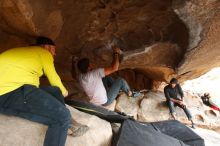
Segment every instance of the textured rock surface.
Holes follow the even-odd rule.
[[[165,99],[159,92],[159,94],[155,92],[151,92],[146,95],[146,97],[141,101],[140,106],[140,108],[138,110],[138,120],[141,121],[150,122],[155,121],[168,120],[169,118],[169,113],[165,103]]]
[[[141,106],[139,111],[138,114],[138,119],[141,121],[145,121],[149,122],[156,121],[167,120],[170,116],[168,107],[167,107],[165,102],[166,100],[163,93],[161,92],[149,92],[146,96],[141,102]],[[196,116],[195,122],[200,123],[206,121],[201,121],[201,119],[198,119],[197,116],[201,116],[204,120],[203,116],[204,118],[205,114],[205,108],[202,103],[199,99],[188,94],[186,94],[185,97],[185,101],[188,107],[194,116]],[[177,107],[176,106],[176,111],[178,120],[187,123],[188,121],[183,110]]]
[[[133,116],[135,120],[136,118],[137,120],[137,114],[139,107],[140,102],[143,97],[144,96],[137,97],[135,98],[129,97],[128,98],[126,94],[122,94],[117,100],[117,104],[116,105],[115,110],[118,111],[125,113],[130,116]]]
[[[184,58],[179,66],[178,71],[178,75],[181,75],[183,80],[187,79],[191,79],[197,77],[211,69],[211,68],[219,66],[218,57],[220,52],[219,48],[220,44],[220,40],[219,36],[220,30],[219,28],[220,24],[220,2],[217,0],[203,0],[201,1],[192,0],[183,2],[179,1],[175,1],[173,6],[175,11],[180,18],[186,24],[189,29],[189,45]]]
[[[79,57],[86,56],[93,60],[97,65],[103,66],[111,63],[110,49],[111,45],[118,45],[124,50],[125,60],[122,62],[121,69],[131,69],[142,74],[146,80],[167,81],[173,76],[177,75],[183,80],[196,77],[206,72],[213,67],[220,65],[219,58],[219,27],[220,23],[219,0],[170,0],[166,1],[156,0],[143,1],[111,0],[97,0],[93,1],[85,0],[81,1],[61,0],[48,1],[40,0],[36,1],[32,0],[0,0],[0,51],[13,47],[22,46],[32,44],[35,37],[39,35],[45,35],[55,39],[58,46],[56,60],[57,70],[61,75],[63,80],[71,81],[70,76],[72,57],[77,56]],[[135,87],[146,88],[150,85],[141,85],[133,83]]]
[[[48,127],[43,125],[29,121],[19,118],[9,116],[1,115],[0,116],[0,145],[3,146],[42,146],[44,139],[45,133],[47,128]],[[80,137],[73,137],[69,136],[67,137],[66,146],[90,146],[88,145],[97,146],[109,146],[111,145],[112,133],[111,125],[107,122],[102,120],[97,117],[83,113],[73,108],[69,107],[71,113],[76,121],[80,123],[85,124],[90,128],[88,132],[82,136]]]
[[[110,105],[106,106],[103,107],[107,109],[109,110],[114,111],[115,111],[116,104],[116,100],[114,100]]]
[[[123,95],[117,99],[116,110],[122,112],[126,113],[135,117],[138,121],[145,122],[150,122],[167,120],[172,117],[170,116],[168,107],[167,107],[165,102],[166,100],[163,93],[159,91],[157,92],[149,92],[142,98],[133,99],[129,99]],[[192,96],[191,94],[187,93],[185,93],[185,101],[192,114],[194,118],[194,121],[198,127],[215,130],[215,131],[220,132],[220,114],[206,106],[204,106],[200,98],[196,96]],[[186,124],[190,124],[184,112],[181,108],[177,107],[176,106],[177,120],[178,120]]]
[[[80,0],[52,0],[48,1],[42,0],[0,0],[0,52],[13,47],[25,46],[33,43],[36,36],[43,35],[50,37],[56,41],[57,45],[57,55],[55,59],[56,68],[69,92],[74,94],[75,99],[87,100],[84,94],[78,85],[76,80],[72,79],[71,71],[73,60],[80,57],[89,57],[95,65],[103,67],[110,64],[112,59],[111,53],[111,46],[116,45],[122,48],[124,59],[121,63],[119,74],[127,80],[132,88],[139,89],[146,88],[156,90],[161,87],[161,81],[167,82],[171,77],[176,76],[182,81],[198,77],[208,71],[212,68],[220,65],[220,4],[220,0],[150,0],[146,1],[142,0]],[[167,108],[164,103],[164,99],[162,93],[154,93],[150,92],[143,100],[134,101],[119,97],[116,109],[132,115],[140,120],[147,121],[155,121],[169,118],[169,113]],[[220,132],[219,119],[219,114],[202,105],[196,97],[186,99],[196,119],[197,124],[205,128],[214,129]],[[16,138],[20,140],[22,146],[25,145],[20,136],[28,137],[33,130],[29,131],[31,129],[36,129],[36,145],[44,139],[38,135],[44,135],[45,127],[18,119],[18,123],[21,124],[22,130],[26,130],[26,135],[15,134]],[[177,109],[181,121],[187,122],[185,115],[181,110]],[[13,133],[8,132],[8,135],[2,134],[1,138],[6,142]],[[9,124],[16,119],[3,116],[8,122],[3,124]],[[33,128],[27,129],[25,123],[28,122]],[[67,138],[69,143],[80,140]],[[88,116],[92,122],[95,118]],[[15,141],[11,141],[10,145],[14,145]],[[96,142],[99,138],[91,142]],[[15,131],[20,132],[17,128]]]

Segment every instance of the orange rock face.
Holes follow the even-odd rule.
[[[38,0],[0,0],[0,52],[13,47],[24,46],[34,43],[36,36],[42,35],[50,37],[56,41],[57,47],[57,54],[55,61],[58,71],[62,79],[69,85],[75,83],[71,76],[72,58],[77,57],[88,57],[98,66],[102,67],[110,64],[112,60],[112,55],[111,46],[115,45],[121,47],[123,51],[124,59],[121,63],[121,70],[119,74],[127,78],[134,88],[154,88],[155,82],[168,81],[171,77],[176,76],[182,80],[182,81],[200,76],[212,68],[220,65],[219,57],[220,53],[220,26],[219,0],[173,0],[163,1],[157,0],[143,1],[139,0],[135,1],[119,0],[97,0],[93,1],[85,0],[78,0],[74,1],[68,0],[56,0],[52,1]],[[127,69],[130,73],[124,73]]]

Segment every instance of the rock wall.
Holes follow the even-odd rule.
[[[73,83],[71,75],[72,58],[89,57],[96,66],[105,66],[110,64],[112,59],[110,46],[117,45],[123,49],[124,59],[121,63],[121,70],[129,69],[144,75],[145,81],[167,81],[174,76],[178,77],[182,81],[197,77],[203,74],[212,68],[220,65],[219,58],[220,53],[219,49],[220,43],[218,35],[220,23],[219,0],[170,0],[166,1],[156,0],[143,1],[139,0],[135,1],[119,0],[96,0],[92,1],[86,0],[67,1],[61,0],[47,1],[41,0],[0,0],[0,52],[13,47],[24,46],[34,43],[34,39],[39,35],[44,35],[50,37],[56,41],[57,45],[57,54],[55,62],[59,73],[64,81]],[[149,84],[142,85],[133,81],[134,87],[149,88]],[[133,76],[131,71],[130,77]]]
[[[189,29],[189,44],[184,58],[179,65],[178,70],[178,75],[184,80],[188,79],[192,79],[201,75],[208,71],[212,68],[219,66],[218,58],[220,51],[219,52],[220,40],[219,35],[220,29],[219,31],[220,21],[220,2],[217,0],[206,0],[202,1],[190,0],[191,1],[180,2],[177,1],[173,6],[175,11],[179,17],[186,25]]]

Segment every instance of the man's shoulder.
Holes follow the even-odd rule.
[[[104,68],[97,68],[95,69],[94,69],[90,72],[99,72],[104,71]]]
[[[179,84],[176,85],[177,88],[181,88],[182,89],[181,85]]]
[[[29,54],[27,55],[35,54],[40,52],[44,52],[44,50],[47,51],[41,47],[35,46],[27,46],[25,47],[18,47],[9,49],[1,53],[3,54],[0,55],[13,55],[18,54],[16,55],[23,54]]]
[[[39,46],[24,46],[26,47],[22,47],[12,48],[13,49],[19,49],[17,50],[22,49],[20,50],[24,49],[28,50],[26,49],[32,50],[30,49],[35,50],[40,50],[38,51],[46,50]]]
[[[88,74],[92,75],[96,75],[94,76],[99,75],[105,74],[104,73],[104,68],[96,68],[98,69],[94,69],[88,72]]]
[[[34,51],[46,54],[50,54],[51,53],[47,50],[39,46],[32,46],[28,47],[30,49],[34,50]]]
[[[91,78],[97,78],[97,73],[98,75],[101,71],[99,67],[98,69],[95,69],[83,74],[81,74],[79,75],[80,79],[83,79],[88,78],[86,79]]]
[[[29,49],[33,50],[31,51],[36,53],[40,56],[43,56],[44,59],[49,60],[53,60],[53,57],[51,53],[47,50],[39,46],[31,46]]]
[[[164,87],[164,90],[166,90],[170,89],[170,85],[168,85]]]

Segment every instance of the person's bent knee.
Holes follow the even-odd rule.
[[[124,79],[120,77],[118,77],[116,81],[124,83],[122,82],[126,82],[125,79]]]
[[[60,117],[59,118],[59,122],[60,120],[61,124],[69,124],[71,120],[71,114],[68,108],[64,107],[66,108],[62,109],[62,112],[59,113]]]
[[[166,103],[168,107],[172,107],[173,108],[174,107],[174,103],[172,101],[168,100],[167,102],[166,100]]]
[[[64,120],[66,120],[65,124],[69,126],[71,122],[72,116],[71,118],[71,114],[68,108],[66,114],[66,119]]]
[[[71,118],[71,114],[68,108],[66,108],[65,113],[65,119],[70,120]]]

